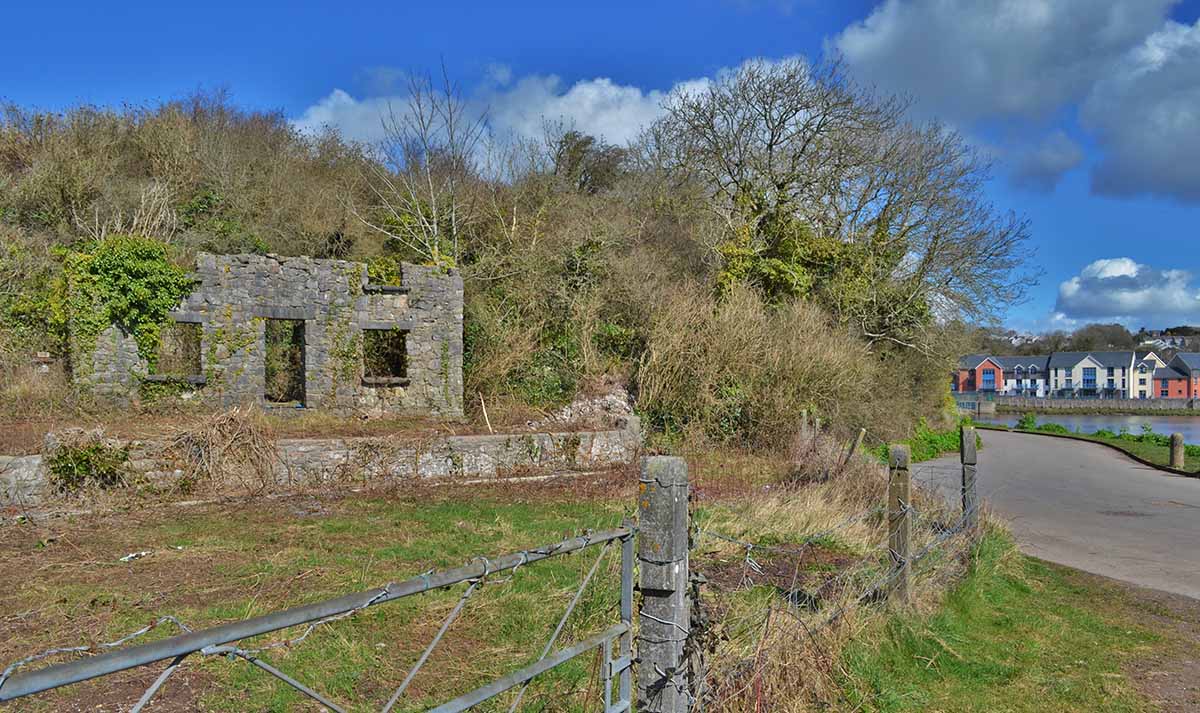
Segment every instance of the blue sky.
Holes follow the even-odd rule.
[[[561,118],[620,143],[656,116],[662,95],[681,83],[701,81],[747,60],[839,52],[852,76],[881,90],[908,94],[917,119],[936,117],[959,130],[995,161],[995,177],[986,190],[997,206],[1032,219],[1032,257],[1045,273],[1027,303],[1011,310],[1005,322],[1022,329],[1067,328],[1086,321],[1118,319],[1135,328],[1200,320],[1200,0],[701,0],[673,3],[643,2],[381,3],[18,3],[5,8],[6,40],[0,47],[0,98],[28,106],[57,110],[76,104],[145,104],[202,89],[224,88],[243,106],[280,110],[304,128],[330,122],[355,138],[371,139],[378,133],[378,111],[403,95],[401,71],[446,68],[503,128],[521,133],[540,127],[542,117]]]

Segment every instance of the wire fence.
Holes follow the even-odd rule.
[[[246,663],[331,711],[369,708],[387,713],[404,704],[411,685],[474,600],[485,588],[504,584],[540,561],[590,550],[596,553],[533,662],[428,710],[440,713],[463,711],[512,690],[508,713],[520,710],[531,680],[587,653],[598,653],[597,682],[604,713],[638,710],[652,713],[702,711],[751,692],[758,696],[756,710],[763,710],[763,672],[805,645],[821,649],[823,640],[847,615],[867,603],[908,596],[912,584],[947,576],[969,550],[983,499],[975,497],[973,447],[957,466],[941,461],[909,466],[906,455],[890,468],[886,496],[867,497],[867,506],[802,536],[757,542],[745,534],[725,532],[713,520],[691,519],[687,465],[680,459],[646,458],[638,494],[640,521],[491,559],[482,556],[459,568],[426,572],[406,580],[332,599],[194,631],[176,617],[165,616],[115,641],[31,653],[0,671],[0,703],[114,673],[167,662],[129,710],[142,712],[185,666],[198,658]],[[316,630],[354,617],[367,609],[436,590],[455,588],[459,594],[433,635],[385,701],[343,702],[322,691],[320,682],[303,682],[267,659],[273,651],[302,646]],[[613,550],[620,551],[620,593],[617,620],[561,645],[569,621]],[[722,595],[734,604],[714,612],[712,586],[689,565],[689,556],[702,565],[710,550],[720,553],[726,564]],[[842,469],[865,437],[865,430],[835,458]],[[137,641],[168,625],[182,633],[142,644]],[[246,641],[287,630],[295,635],[252,646]],[[54,657],[75,656],[74,660],[34,669]],[[641,606],[634,606],[635,581],[640,582]],[[963,509],[953,506],[955,493],[962,494]]]
[[[733,590],[722,592],[724,600],[741,600],[736,614],[721,616],[716,635],[709,634],[710,646],[696,667],[701,671],[694,709],[723,708],[724,703],[747,695],[756,698],[754,710],[765,710],[771,707],[754,688],[760,685],[766,669],[777,662],[781,648],[821,647],[820,637],[850,612],[866,603],[888,599],[900,578],[935,587],[961,568],[954,565],[965,562],[974,541],[975,527],[983,500],[974,494],[974,463],[968,479],[966,464],[938,460],[903,469],[912,486],[909,498],[863,509],[828,527],[785,543],[750,541],[706,527],[697,527],[694,540],[697,553],[703,554],[706,544],[727,551],[735,547],[741,559],[741,576]],[[836,549],[840,538],[849,528],[865,523],[873,526],[876,538],[869,546],[853,548],[854,560],[829,572],[821,570],[814,549]],[[896,523],[906,521],[911,530],[903,553],[895,549]],[[753,606],[744,604],[750,594],[761,589],[771,590],[770,596],[759,598]],[[952,505],[966,487],[972,490],[965,509]],[[762,564],[765,557],[774,557],[772,568]]]
[[[409,579],[345,596],[194,632],[173,616],[164,617],[115,641],[89,646],[59,647],[27,656],[6,667],[0,675],[0,703],[118,672],[161,662],[169,662],[129,710],[134,713],[144,710],[191,656],[246,662],[329,710],[341,713],[348,707],[267,662],[263,655],[273,650],[300,646],[317,629],[352,617],[369,608],[443,588],[466,585],[456,603],[399,685],[379,710],[389,713],[403,698],[410,685],[475,594],[489,584],[507,583],[524,567],[548,559],[599,547],[594,562],[582,579],[535,662],[431,709],[439,713],[452,713],[465,710],[510,690],[517,689],[508,711],[518,710],[530,682],[541,674],[589,652],[602,651],[600,690],[606,711],[613,713],[630,708],[632,697],[633,524],[622,527],[565,539],[555,543],[491,559],[479,557],[464,567],[440,571],[431,570]],[[570,618],[613,546],[619,546],[621,561],[619,621],[566,647],[555,648]],[[298,635],[253,647],[237,645],[245,639],[303,626]],[[184,632],[155,642],[126,646],[168,623]],[[68,654],[91,656],[26,672],[30,665]]]

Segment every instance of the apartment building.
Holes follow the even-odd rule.
[[[983,354],[970,355],[962,359],[952,381],[952,390],[960,392],[985,391],[999,394],[1059,398],[1126,398],[1139,399],[1200,397],[1200,353],[1181,353],[1169,364],[1152,352],[1116,351],[1112,352],[1056,352],[1046,356],[1001,357]]]

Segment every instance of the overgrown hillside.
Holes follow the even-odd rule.
[[[855,88],[833,68],[787,63],[754,65],[693,94],[671,97],[666,115],[632,146],[619,147],[550,123],[541,142],[492,135],[485,117],[472,116],[453,87],[414,79],[410,104],[384,120],[390,137],[382,146],[357,146],[334,135],[302,136],[280,115],[239,110],[222,96],[200,96],[150,107],[80,108],[59,115],[8,106],[0,123],[0,312],[4,399],[15,409],[88,409],[64,385],[29,379],[26,366],[33,350],[62,354],[63,267],[70,253],[90,253],[103,237],[130,234],[163,241],[173,261],[186,265],[197,250],[317,255],[367,260],[375,279],[390,280],[400,259],[460,268],[466,285],[466,403],[515,417],[564,402],[605,379],[625,380],[657,434],[747,445],[782,444],[804,408],[843,428],[866,426],[883,437],[904,435],[921,416],[936,417],[945,410],[947,372],[959,347],[961,321],[984,319],[1021,295],[1025,282],[1019,269],[1027,225],[986,205],[979,189],[987,168],[958,136],[941,127],[909,124],[902,103]]]

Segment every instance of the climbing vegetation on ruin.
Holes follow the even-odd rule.
[[[191,290],[193,282],[187,272],[169,259],[166,245],[156,239],[114,234],[63,254],[62,276],[58,283],[60,311],[54,316],[62,329],[69,330],[81,348],[86,350],[109,325],[115,325],[135,338],[140,356],[153,366],[157,359],[161,330],[168,321],[170,313]]]

